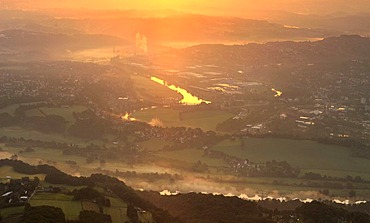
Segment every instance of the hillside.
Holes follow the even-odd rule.
[[[45,174],[44,182],[51,185],[47,188],[40,189],[40,179],[35,177],[32,181],[29,177],[18,179],[11,179],[9,184],[1,183],[0,192],[4,194],[0,200],[0,213],[6,214],[1,222],[58,222],[65,223],[65,216],[71,216],[70,212],[64,214],[61,208],[55,207],[49,201],[49,206],[38,206],[36,201],[53,197],[53,200],[67,202],[71,205],[75,205],[77,200],[83,200],[83,207],[89,204],[90,208],[85,209],[78,214],[78,220],[71,222],[80,223],[87,222],[91,223],[112,222],[112,216],[107,212],[98,211],[117,204],[117,198],[127,203],[127,215],[132,223],[144,221],[161,223],[182,222],[196,223],[226,222],[230,223],[235,222],[257,222],[262,223],[285,222],[295,222],[301,217],[307,222],[319,219],[328,222],[336,222],[340,219],[360,223],[368,222],[370,217],[366,212],[366,205],[352,206],[363,212],[351,212],[347,210],[353,207],[327,205],[316,201],[308,204],[295,204],[296,208],[289,211],[278,211],[280,205],[286,205],[274,202],[270,203],[278,207],[274,211],[263,208],[256,202],[246,201],[236,197],[226,197],[222,195],[208,195],[192,193],[172,196],[161,196],[155,192],[143,192],[135,191],[124,183],[115,178],[98,174],[94,174],[89,177],[74,177],[66,174],[53,167],[44,165],[32,166],[20,161],[10,160],[0,160],[0,168],[11,166],[14,170],[27,176],[34,174]],[[21,200],[17,202],[16,197],[22,194],[26,186],[28,190],[35,190],[31,197],[31,205]],[[64,192],[66,187],[75,188],[72,192]],[[3,201],[12,195],[10,202]],[[99,205],[99,209],[92,208],[97,205]],[[15,207],[21,207],[25,206],[24,210]],[[13,215],[8,211],[15,211]],[[268,202],[263,205],[268,207]],[[63,206],[64,211],[68,207]],[[32,197],[37,195],[37,199]],[[152,220],[147,219],[151,216]]]

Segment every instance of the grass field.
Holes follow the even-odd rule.
[[[78,219],[80,211],[85,210],[90,210],[95,211],[99,213],[99,207],[97,204],[87,201],[73,201],[73,196],[71,195],[60,194],[50,193],[36,193],[32,198],[30,202],[31,206],[36,206],[47,205],[61,208],[65,214],[68,220],[74,220]],[[111,215],[113,223],[120,223],[129,220],[127,216],[127,204],[118,198],[112,197],[108,197],[111,202],[111,207],[104,207],[104,213]]]
[[[35,104],[39,102],[31,102],[33,103],[29,103],[13,104],[8,106],[0,109],[0,113],[7,113],[13,116],[16,109],[21,105],[26,105]]]
[[[114,207],[110,207],[108,208],[104,208],[104,214],[107,214],[111,216],[112,218],[112,222],[115,223],[120,223],[129,222],[129,219],[127,215],[127,208]]]
[[[48,161],[56,161],[56,167],[61,170],[70,174],[75,175],[85,174],[86,175],[90,175],[92,169],[100,167],[100,162],[95,162],[88,165],[90,166],[86,166],[86,158],[81,156],[71,155],[63,155],[62,150],[55,149],[49,148],[43,148],[33,147],[34,152],[26,153],[19,154],[19,151],[23,150],[23,148],[4,147],[1,143],[0,146],[4,148],[4,152],[0,152],[0,159],[9,158],[11,154],[18,154],[18,159],[23,161],[32,165],[38,165],[40,160],[43,164],[48,164],[47,160]],[[79,166],[78,170],[74,167],[64,162],[66,161],[75,161]],[[111,170],[115,170],[116,166],[114,165]]]
[[[81,204],[82,202],[82,206],[83,210],[94,211],[99,213],[99,206],[96,204],[92,202],[88,201],[82,201]]]
[[[0,209],[0,215],[4,218],[10,217],[12,215],[16,215],[25,213],[24,212],[24,208],[25,210],[24,206],[19,206],[21,207],[12,207],[8,208]]]
[[[65,194],[44,193],[38,193],[34,195],[30,201],[31,206],[39,206],[46,205],[51,206],[58,207],[62,209],[67,219],[71,220],[75,220],[78,219],[79,214],[82,209],[81,202],[79,201],[73,201],[73,196],[63,195]]]
[[[0,128],[0,137],[5,136],[17,138],[31,139],[45,141],[53,141],[63,143],[72,143],[77,144],[82,146],[87,145],[92,143],[97,144],[102,144],[102,140],[90,140],[72,137],[68,136],[64,136],[61,134],[49,134],[40,132],[35,130],[27,129],[21,127],[15,126],[11,126],[13,127],[6,127]]]
[[[313,141],[266,138],[262,139],[254,138],[248,138],[244,140],[245,145],[244,149],[241,150],[240,141],[223,141],[212,149],[224,152],[231,155],[242,158],[247,158],[254,162],[264,162],[269,160],[286,161],[295,167],[299,166],[303,172],[311,171],[324,174],[334,174],[343,177],[350,173],[354,176],[358,175],[370,180],[370,160],[351,157],[349,148],[333,145],[321,144]]]
[[[182,127],[197,128],[201,128],[206,131],[210,130],[215,131],[218,124],[234,116],[233,114],[227,112],[221,111],[202,111],[186,112],[182,113],[182,119],[180,119],[180,111],[168,108],[153,108],[155,109],[150,109],[136,112],[132,114],[132,118],[136,118],[137,120],[144,121],[149,123],[153,121],[153,119],[158,121],[156,123],[165,127]]]
[[[88,176],[92,173],[94,169],[101,167],[100,162],[96,161],[87,165],[86,164],[86,158],[81,156],[71,155],[63,155],[62,150],[55,149],[49,148],[43,148],[33,147],[34,152],[18,154],[23,149],[24,148],[17,148],[7,147],[5,148],[3,144],[0,144],[0,147],[3,147],[5,151],[0,153],[0,158],[9,158],[13,154],[17,154],[19,159],[27,163],[34,165],[38,165],[39,161],[41,161],[46,164],[48,160],[52,161],[56,161],[56,167],[61,170],[70,174],[74,175],[79,176],[79,175]],[[122,171],[130,171],[145,172],[146,168],[144,167],[135,166],[135,170],[131,166],[126,163],[122,161],[122,158],[117,160],[112,160],[106,163],[103,168],[107,170],[114,171],[118,169]],[[75,167],[74,167],[64,162],[66,161],[75,161],[79,167],[77,171]]]
[[[153,138],[155,139],[150,139],[150,140],[138,143],[141,146],[148,151],[157,151],[162,150],[165,145],[171,145],[171,143],[162,141],[162,140],[157,139]]]
[[[0,109],[0,113],[7,113],[13,116],[15,111],[19,106],[18,104],[13,104],[15,105],[6,106],[8,107],[2,108]]]
[[[113,223],[119,223],[129,221],[129,219],[127,216],[127,204],[120,199],[118,198],[108,197],[109,200],[110,198],[111,206],[112,207],[105,207],[104,209],[104,213],[110,215],[111,215]]]
[[[157,155],[157,156],[165,158],[174,160],[175,161],[177,160],[190,163],[194,163],[198,161],[199,160],[204,163],[205,163],[210,166],[220,167],[221,166],[225,165],[224,161],[220,159],[213,159],[205,157],[203,157],[203,152],[202,150],[192,149],[183,149],[185,150],[165,151],[160,151]]]
[[[161,102],[161,99],[168,98],[174,98],[179,101],[182,97],[181,95],[171,90],[166,87],[156,83],[152,81],[149,77],[137,76],[131,76],[132,81],[133,80],[135,87],[137,93],[144,99],[149,100],[147,101]]]
[[[53,115],[57,115],[62,117],[70,124],[75,122],[75,118],[73,117],[73,113],[79,113],[84,111],[88,109],[84,106],[76,105],[77,106],[63,107],[43,107],[26,111],[26,116],[30,117],[31,116],[36,116]]]

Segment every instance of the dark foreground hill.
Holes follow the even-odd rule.
[[[118,179],[108,176],[100,174],[94,174],[89,177],[75,177],[62,172],[54,167],[44,165],[34,166],[15,160],[0,160],[0,167],[7,166],[13,167],[14,171],[27,175],[34,174],[46,174],[45,181],[51,184],[61,184],[73,186],[81,186],[87,188],[73,192],[76,199],[91,198],[95,198],[99,203],[100,193],[89,188],[97,185],[104,189],[113,193],[128,204],[127,215],[133,223],[140,222],[137,216],[137,211],[151,213],[155,222],[160,223],[179,223],[184,222],[195,223],[207,223],[222,222],[226,223],[241,222],[249,223],[292,222],[309,222],[324,222],[328,223],[345,222],[361,223],[370,222],[370,217],[366,212],[370,211],[368,203],[358,206],[340,206],[336,207],[319,202],[314,202],[306,204],[294,201],[297,208],[291,210],[279,211],[279,206],[287,206],[287,204],[274,201],[264,201],[264,207],[270,206],[270,209],[265,208],[256,202],[247,201],[234,197],[226,197],[222,195],[208,195],[193,193],[185,194],[181,194],[174,196],[162,196],[157,192],[142,192],[136,191]],[[58,208],[45,206],[35,207],[25,204],[25,213],[17,222],[66,222],[64,219],[64,213]],[[71,222],[79,223],[88,222],[90,223],[111,222],[109,215],[101,214],[91,211],[81,211],[80,216],[80,220]],[[353,209],[356,207],[363,212],[350,212],[349,209]],[[1,188],[8,186],[5,184],[1,184]],[[109,205],[106,200],[104,205]],[[266,202],[272,202],[267,206]],[[271,209],[275,204],[275,210]]]

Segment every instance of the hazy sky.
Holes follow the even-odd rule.
[[[66,7],[77,8],[104,9],[112,8],[115,9],[145,9],[149,10],[166,9],[173,9],[182,11],[213,14],[242,15],[247,12],[262,10],[281,10],[302,13],[321,13],[363,11],[370,12],[370,0],[4,0],[4,5],[14,6],[26,8],[61,8]]]

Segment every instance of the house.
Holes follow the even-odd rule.
[[[12,194],[13,192],[14,191],[9,191],[11,192],[8,192],[2,195],[2,197],[6,197]]]

